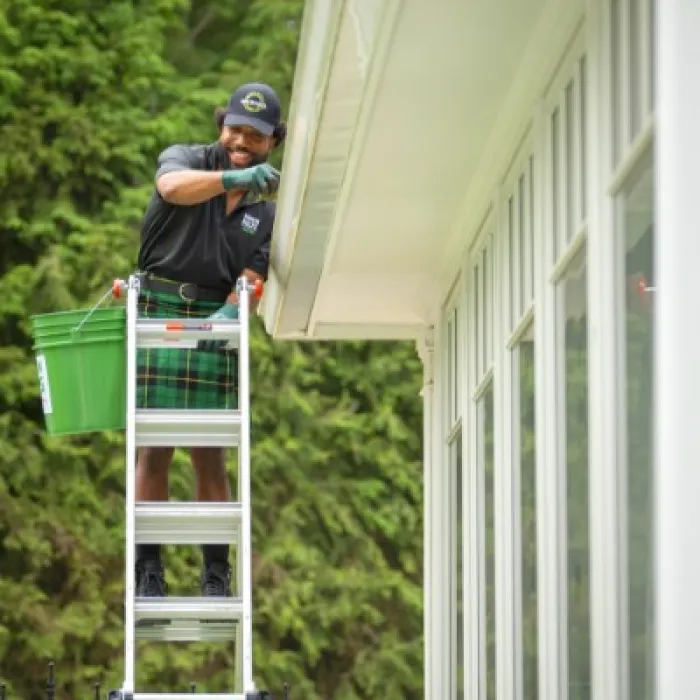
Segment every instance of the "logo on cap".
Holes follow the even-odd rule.
[[[246,111],[254,113],[264,111],[267,107],[264,97],[259,91],[252,91],[245,95],[245,97],[240,101]]]

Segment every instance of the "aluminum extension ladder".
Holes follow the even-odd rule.
[[[122,688],[109,693],[108,700],[264,700],[271,697],[267,691],[257,690],[253,681],[252,634],[250,449],[249,342],[250,298],[262,294],[262,285],[251,286],[244,277],[238,279],[239,321],[210,321],[202,319],[138,319],[139,278],[132,274],[127,281],[114,281],[113,296],[119,297],[126,293],[127,327],[126,521],[124,671]],[[238,408],[233,410],[136,409],[136,349],[146,347],[194,348],[201,339],[226,340],[239,352]],[[226,503],[179,502],[135,502],[136,449],[149,446],[191,447],[195,446],[238,447],[238,502]],[[236,590],[231,598],[191,597],[135,598],[135,546],[146,543],[199,545],[204,544],[225,544],[237,546],[236,567]],[[135,686],[136,641],[227,641],[235,639],[235,687],[233,693],[217,694],[136,692]]]

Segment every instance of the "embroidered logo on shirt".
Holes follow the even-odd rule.
[[[259,218],[254,217],[247,212],[243,217],[241,224],[241,228],[246,234],[253,235],[256,231],[260,222]]]

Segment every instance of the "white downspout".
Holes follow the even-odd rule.
[[[700,311],[698,307],[698,269],[700,265],[700,237],[698,227],[700,140],[700,41],[700,3],[696,0],[665,0],[655,3],[658,37],[656,81],[657,93],[656,173],[657,217],[656,361],[656,556],[657,612],[656,617],[657,699],[682,700],[700,698],[699,648],[700,612],[700,440]]]
[[[432,604],[433,577],[432,573],[435,569],[433,562],[432,542],[434,529],[433,516],[434,511],[432,502],[433,492],[432,486],[434,385],[434,332],[432,328],[426,328],[423,338],[417,342],[418,353],[423,363],[423,385],[420,393],[423,399],[423,485],[424,521],[423,532],[424,562],[423,566],[424,576],[423,604],[424,608],[423,618],[424,638],[424,700],[430,700],[433,696],[433,657],[432,652],[433,640],[432,625],[436,623],[434,618],[436,611]]]

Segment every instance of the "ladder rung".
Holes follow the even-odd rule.
[[[241,693],[225,693],[221,694],[213,693],[184,693],[137,693],[132,694],[133,700],[191,700],[195,699],[200,700],[246,700],[246,695]]]
[[[155,446],[185,447],[194,446],[230,447],[239,445],[241,417],[239,410],[201,409],[197,410],[175,409],[136,409],[136,446]]]
[[[151,620],[189,620],[226,621],[237,622],[242,614],[242,602],[240,598],[226,597],[136,597],[134,612],[136,621]]]
[[[136,529],[136,544],[156,543],[168,545],[179,544],[197,545],[202,544],[237,544],[242,513],[241,503],[227,502],[188,502],[164,501],[162,502],[138,502],[135,507]]]
[[[238,321],[222,321],[210,322],[205,319],[141,319],[136,322],[136,343],[138,347],[169,347],[185,349],[194,348],[199,340],[228,340],[229,347],[238,348],[241,326]]]
[[[154,641],[173,642],[177,641],[194,642],[207,642],[228,641],[235,639],[238,627],[237,623],[227,622],[210,622],[195,620],[176,620],[171,623],[161,624],[148,624],[135,627],[135,636],[138,641]]]

